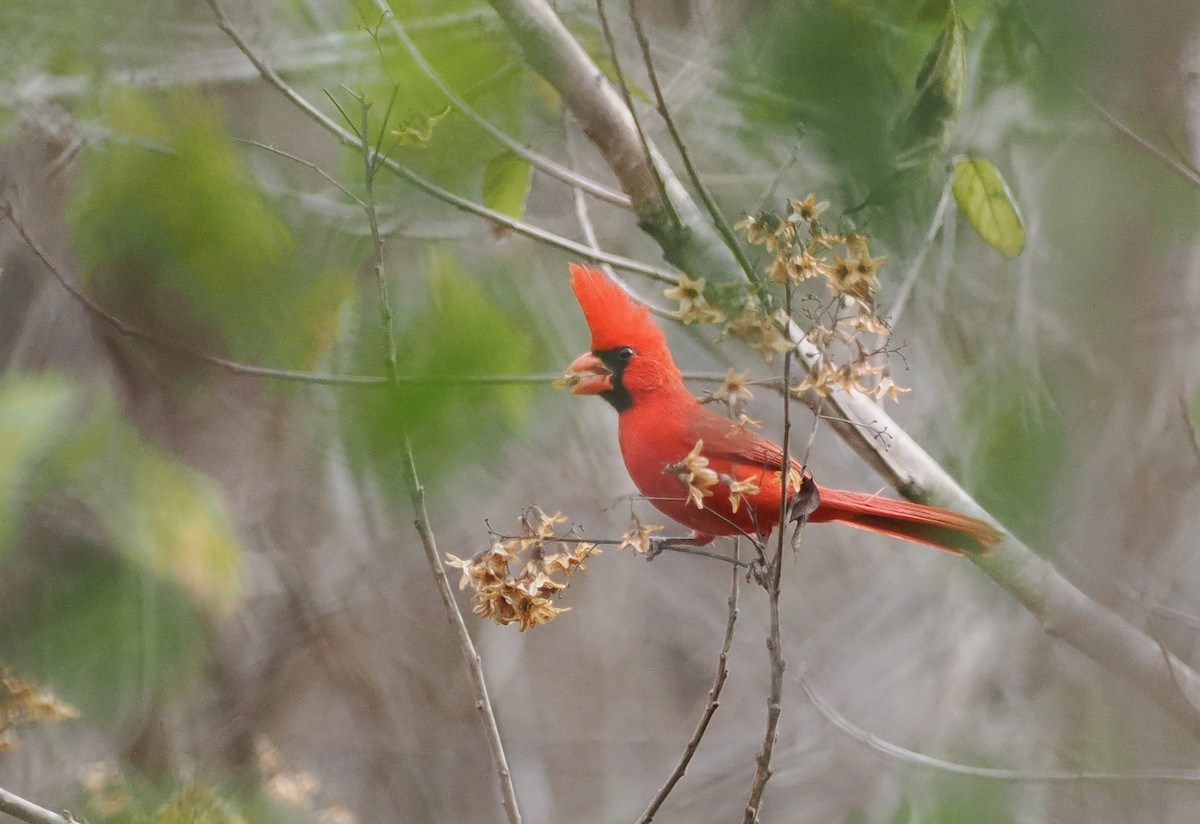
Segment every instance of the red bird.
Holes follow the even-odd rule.
[[[715,536],[744,535],[766,537],[780,522],[783,449],[701,404],[686,387],[668,349],[666,339],[644,306],[634,303],[622,289],[599,270],[571,264],[572,285],[592,334],[592,349],[575,360],[567,370],[577,378],[572,394],[599,395],[619,413],[619,445],[628,471],[637,488],[659,510],[695,532],[689,543],[706,544]],[[985,553],[1000,541],[1000,533],[987,523],[943,509],[861,493],[823,488],[813,484],[807,470],[793,459],[789,476],[789,510],[807,508],[809,522],[835,521],[957,553]],[[807,494],[794,499],[797,485]],[[791,518],[805,513],[792,511]]]

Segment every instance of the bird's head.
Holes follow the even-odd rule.
[[[621,413],[665,387],[686,392],[681,376],[672,359],[663,332],[653,321],[647,308],[634,302],[624,290],[601,271],[571,263],[572,286],[592,335],[592,350],[577,358],[567,370],[578,379],[571,391],[575,394],[601,396]]]

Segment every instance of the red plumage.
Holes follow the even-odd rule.
[[[569,371],[580,377],[573,390],[575,394],[598,394],[618,409],[620,450],[632,480],[644,496],[662,512],[695,531],[698,543],[716,536],[745,534],[765,536],[780,523],[782,448],[700,404],[687,388],[667,346],[665,337],[645,307],[636,304],[620,287],[600,271],[571,264],[572,285],[592,334],[592,350],[576,359]],[[867,494],[817,487],[820,503],[809,516],[811,522],[835,521],[955,552],[985,553],[1000,541],[1000,533],[985,522],[939,508]],[[700,454],[716,477],[699,507],[680,477],[681,465],[700,441]],[[806,470],[793,459],[790,463],[789,502]],[[740,484],[745,493],[731,496],[731,484]]]

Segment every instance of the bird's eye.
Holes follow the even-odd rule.
[[[633,348],[626,346],[617,350],[617,357],[623,361],[628,361],[635,353]]]

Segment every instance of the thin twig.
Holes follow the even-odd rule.
[[[484,726],[487,741],[502,793],[504,807],[510,824],[519,824],[522,820],[501,737],[486,685],[481,658],[475,648],[445,572],[430,523],[425,503],[425,491],[417,474],[411,444],[406,437],[404,441],[403,471],[415,514],[414,524],[419,535],[449,621],[453,628],[460,652],[467,666],[476,699],[475,704]]]
[[[408,436],[405,432],[402,437],[404,483],[408,489],[414,513],[414,526],[420,538],[448,619],[452,626],[475,693],[475,704],[484,727],[485,736],[500,785],[503,805],[510,824],[521,824],[522,820],[500,733],[488,692],[481,659],[475,648],[445,572],[426,507],[425,491],[417,471],[413,450]],[[367,129],[368,104],[362,99],[360,146],[364,160],[365,189],[366,197],[364,203],[372,230],[372,264],[378,281],[379,297],[382,303],[380,321],[385,327],[386,350],[384,356],[391,390],[398,393],[402,388],[397,381],[396,348],[391,326],[392,315],[387,292],[383,242],[377,227],[377,217],[372,181],[378,169],[377,158],[381,157],[377,146],[372,150]],[[386,121],[380,128],[382,132],[386,127]]]
[[[605,262],[622,269],[642,274],[665,283],[675,284],[677,278],[668,270],[628,258],[590,249],[586,246],[484,206],[441,187],[389,157],[382,157],[381,161],[386,168],[425,193],[457,209],[504,226],[517,233],[546,244],[560,248],[594,262]],[[272,86],[311,119],[347,146],[357,149],[360,141],[353,131],[341,126],[288,84],[274,69],[265,62],[241,35],[225,12],[220,0],[205,0],[215,15],[218,27],[239,49],[255,67],[265,82]]]
[[[1076,86],[1077,91],[1087,104],[1097,113],[1099,117],[1122,136],[1138,147],[1146,151],[1172,171],[1195,186],[1200,186],[1200,173],[1170,155],[1134,131],[1109,112],[1093,97],[1081,87]]]
[[[1200,769],[1157,769],[1120,772],[1064,771],[1029,771],[973,766],[945,760],[914,751],[888,741],[859,727],[831,707],[815,690],[809,681],[802,675],[797,679],[810,702],[834,727],[861,744],[882,755],[919,767],[976,778],[1006,782],[1023,783],[1132,782],[1138,783],[1193,784],[1200,783]]]
[[[387,4],[386,0],[374,0],[376,6],[419,69],[436,86],[455,108],[508,150],[519,156],[536,168],[569,185],[574,191],[589,194],[599,199],[626,209],[631,209],[631,201],[628,196],[590,179],[526,147],[482,116],[453,89],[436,69],[426,60],[424,55],[408,34],[407,28]]]
[[[710,217],[714,227],[742,269],[748,280],[762,290],[762,278],[750,262],[732,229],[705,185],[692,161],[689,150],[672,116],[659,82],[649,43],[644,31],[638,10],[638,0],[630,0],[629,13],[647,72],[657,103],[657,109],[682,160],[688,177]]]
[[[1189,440],[1193,453],[1198,463],[1200,463],[1200,437],[1192,420],[1191,411],[1188,403],[1185,397],[1181,394],[1179,398],[1180,409],[1183,421],[1189,436]]]
[[[282,149],[273,145],[250,139],[242,138],[235,138],[236,142],[266,151],[308,168],[320,176],[337,189],[345,196],[353,201],[361,208],[365,208],[363,201],[355,195],[335,178],[317,164]]]
[[[791,475],[790,436],[790,401],[788,393],[783,392],[782,465],[780,471],[781,488],[776,552],[769,568],[770,580],[768,589],[770,630],[766,644],[770,662],[770,681],[767,720],[762,746],[756,757],[756,768],[745,809],[744,824],[754,824],[758,821],[765,788],[773,772],[771,765],[782,709],[783,678],[787,663],[783,656],[779,609],[781,589],[781,580]],[[790,386],[792,350],[788,350],[784,355],[783,380],[784,386]],[[791,308],[791,284],[785,286],[785,304],[789,312]],[[798,488],[795,494],[802,494]]]
[[[60,286],[90,314],[120,334],[183,357],[210,365],[237,375],[319,385],[387,388],[390,378],[381,376],[347,375],[308,372],[247,364],[198,351],[176,341],[164,338],[135,326],[108,311],[77,287],[56,264],[33,236],[10,204],[0,202],[0,215],[12,224],[24,242]],[[395,375],[395,383],[414,386],[543,385],[561,379],[559,373],[538,373],[523,375]],[[698,380],[716,380],[716,375],[698,374],[691,377]]]
[[[64,816],[26,800],[0,787],[0,811],[29,824],[72,824],[73,819],[69,820]]]
[[[621,65],[621,61],[604,6],[604,0],[596,0],[596,6],[602,32],[608,48],[617,82],[627,109],[633,121],[641,146],[645,164],[652,173],[659,196],[670,219],[677,228],[682,224],[667,191],[666,185],[637,112],[629,85]]]
[[[730,593],[727,601],[728,615],[724,638],[718,658],[717,668],[713,684],[708,693],[707,703],[695,730],[685,747],[683,754],[675,769],[639,819],[637,824],[649,824],[684,774],[696,752],[719,705],[719,700],[728,675],[728,657],[731,649],[738,612],[739,580],[739,542],[734,540],[734,568],[731,575]]]
[[[952,193],[952,178],[947,176],[937,205],[922,243],[917,249],[893,298],[891,310],[889,314],[889,323],[894,328],[902,315],[909,297],[924,266],[925,260],[946,217]]]

